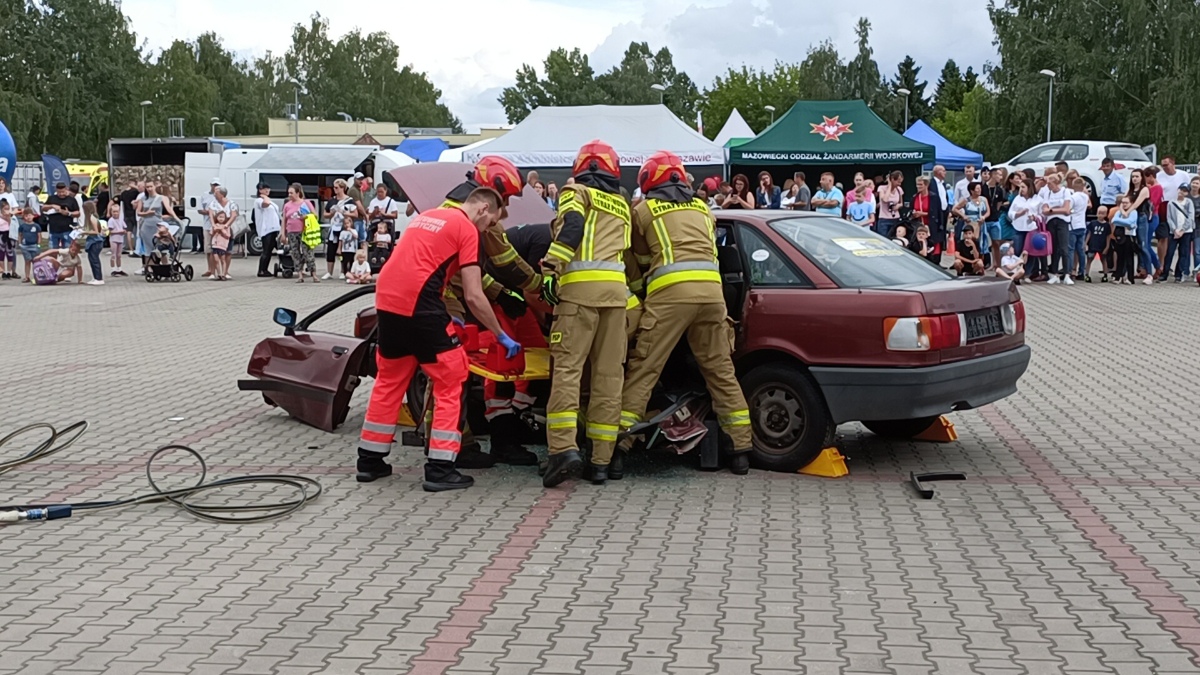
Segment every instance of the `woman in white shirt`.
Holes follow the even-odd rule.
[[[1013,200],[1009,209],[1009,220],[1015,232],[1014,244],[1016,255],[1020,256],[1024,252],[1027,236],[1038,228],[1035,219],[1039,211],[1040,202],[1033,192],[1033,186],[1027,182],[1022,182],[1017,195]],[[1027,270],[1027,277],[1031,277],[1040,271],[1040,265],[1044,258],[1030,258],[1029,266]]]
[[[271,277],[275,276],[269,271],[270,262],[276,248],[281,227],[281,219],[278,206],[270,198],[270,187],[264,183],[258,183],[257,189],[258,196],[254,203],[253,213],[256,231],[261,241],[261,250],[257,277]]]
[[[1063,283],[1067,285],[1073,284],[1068,267],[1069,236],[1070,226],[1069,221],[1072,207],[1071,194],[1062,184],[1063,176],[1057,173],[1053,173],[1046,176],[1047,184],[1040,210],[1047,220],[1046,227],[1052,239],[1052,248],[1050,259],[1048,284]]]

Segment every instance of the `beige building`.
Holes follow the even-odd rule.
[[[477,134],[452,134],[449,129],[427,129],[403,128],[393,122],[381,122],[329,120],[295,120],[283,118],[270,118],[268,122],[268,133],[264,135],[242,136],[217,136],[222,139],[237,142],[244,146],[259,146],[294,143],[309,144],[346,144],[379,145],[392,149],[406,138],[440,138],[452,147],[460,147],[508,133],[506,128],[484,128]]]

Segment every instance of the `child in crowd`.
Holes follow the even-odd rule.
[[[9,202],[5,200],[0,200],[0,271],[0,278],[7,279],[17,279],[14,241],[12,236],[17,228]]]
[[[937,247],[930,240],[930,231],[927,225],[920,225],[916,231],[916,237],[913,243],[911,250],[935,264],[940,266],[941,260],[941,254]]]
[[[39,245],[40,229],[37,223],[37,215],[32,208],[26,207],[21,215],[21,221],[18,227],[19,241],[22,256],[25,262],[23,283],[31,283],[31,263],[39,254]]]
[[[358,235],[354,221],[354,214],[348,214],[344,216],[343,226],[339,235],[339,249],[341,253],[341,273],[340,278],[345,279],[350,271],[355,259],[358,246]]]
[[[893,233],[892,238],[893,242],[904,248],[910,248],[910,243],[907,228],[905,225],[901,224],[896,226],[895,232]]]
[[[986,265],[977,243],[975,228],[971,227],[964,227],[962,241],[955,254],[956,258],[953,267],[961,276],[982,276],[986,268]]]
[[[1114,267],[1114,250],[1112,246],[1112,229],[1109,219],[1109,207],[1101,204],[1096,211],[1095,218],[1088,222],[1087,251],[1085,269],[1090,272],[1084,276],[1085,282],[1091,283],[1090,271],[1091,263],[1098,255],[1101,261],[1103,273],[1101,283],[1108,283],[1110,274]]]
[[[377,230],[373,240],[376,247],[386,250],[390,249],[392,245],[392,236],[389,232],[389,225],[387,221],[381,221],[377,226]]]
[[[866,201],[866,189],[865,185],[859,185],[854,191],[853,195],[854,201],[847,206],[847,219],[852,223],[861,227],[868,228],[873,228],[875,220],[875,211],[873,201]]]
[[[1114,213],[1111,209],[1109,213],[1113,227],[1113,234],[1110,246],[1116,251],[1116,266],[1112,282],[1134,284],[1138,253],[1137,229],[1138,225],[1138,212],[1133,208],[1130,196],[1126,195],[1121,198],[1119,207]]]
[[[152,264],[166,265],[170,263],[171,255],[175,248],[175,242],[166,224],[159,224],[156,231],[153,241],[154,250],[150,256]]]
[[[222,217],[226,214],[218,212],[213,219],[211,252],[214,259],[214,273],[212,279],[217,280],[228,280],[228,271],[226,255],[228,253],[231,235],[231,228],[227,218]]]
[[[373,279],[370,266],[367,260],[367,255],[365,250],[360,249],[353,253],[354,261],[345,277],[348,284],[366,284],[371,283]]]
[[[1016,284],[1020,284],[1020,280],[1025,276],[1024,266],[1026,258],[1026,253],[1019,256],[1014,255],[1014,251],[1010,243],[1006,242],[1000,245],[1001,260],[1000,265],[996,272],[998,277],[1011,280]]]
[[[110,256],[110,275],[115,277],[122,276],[128,276],[121,268],[123,245],[124,247],[127,226],[122,216],[120,202],[114,199],[109,206],[107,217],[107,224],[109,232]]]

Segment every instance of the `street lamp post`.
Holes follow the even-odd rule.
[[[1057,74],[1054,70],[1044,69],[1038,72],[1042,75],[1047,76],[1049,80],[1048,105],[1046,136],[1046,143],[1051,140],[1054,83]]]
[[[295,87],[294,92],[294,144],[298,144],[299,140],[299,114],[300,110],[299,97],[301,93],[308,93],[296,78],[291,78],[290,81]]]
[[[145,115],[146,107],[152,105],[152,101],[148,100],[143,100],[145,101],[140,102],[141,112],[141,137],[145,139]]]
[[[216,128],[219,126],[224,126],[227,122],[220,121],[218,117],[211,117],[210,120],[212,123],[212,127],[210,137],[215,137],[216,133]]]
[[[664,100],[664,96],[666,88],[663,84],[656,83],[651,85],[651,89],[659,92],[660,100],[660,105],[662,105]]]
[[[774,117],[776,109],[774,105],[765,105],[764,108],[766,110],[770,113],[771,125],[774,121]]]
[[[904,95],[905,99],[904,128],[906,131],[909,127],[909,96],[911,95],[911,91],[906,88],[898,88],[897,93]]]

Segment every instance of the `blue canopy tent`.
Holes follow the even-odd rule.
[[[424,139],[412,138],[407,138],[397,146],[396,150],[405,154],[419,162],[437,162],[442,152],[450,147],[445,141],[439,138],[428,138]]]
[[[983,154],[959,147],[945,138],[922,120],[917,120],[903,135],[911,140],[934,146],[936,162],[951,171],[960,171],[967,165],[972,165],[978,168],[983,165]],[[934,164],[925,164],[924,169],[931,169]]]

